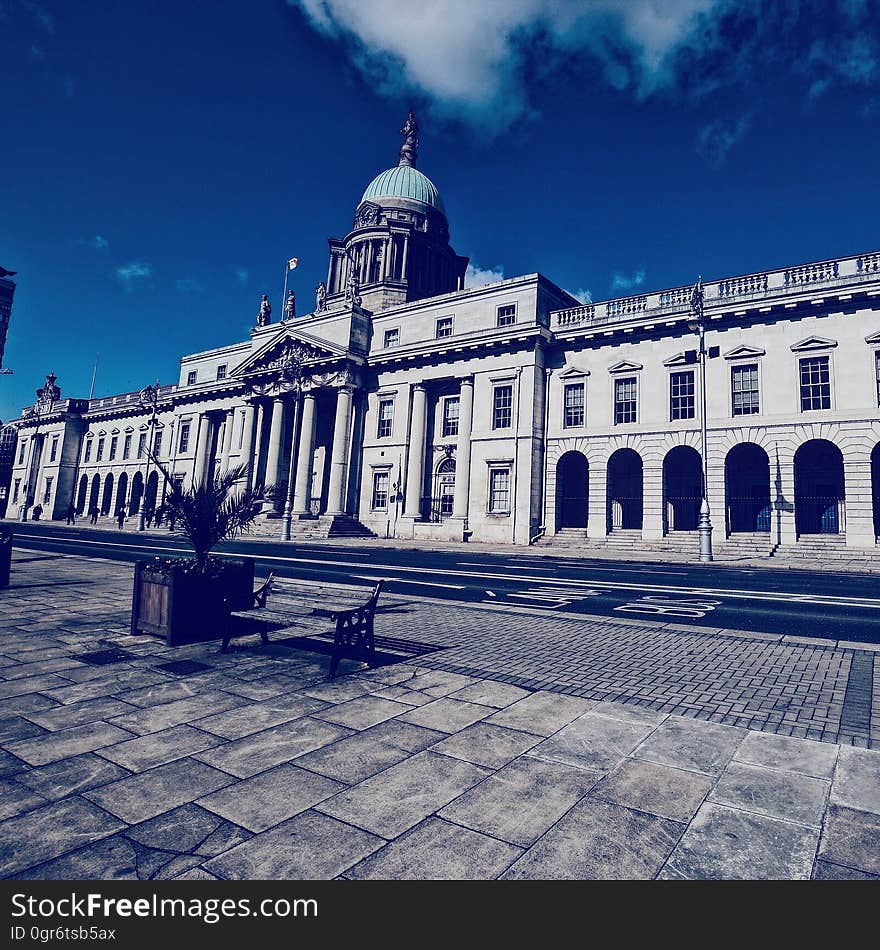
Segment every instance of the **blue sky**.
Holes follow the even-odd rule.
[[[510,276],[538,270],[569,290],[605,297],[778,266],[877,249],[880,214],[880,0],[432,0],[255,0],[243,2],[0,0],[0,83],[3,105],[0,139],[0,265],[18,271],[18,287],[5,359],[15,376],[0,376],[0,419],[14,417],[51,369],[68,396],[87,394],[96,353],[100,353],[97,396],[176,380],[178,356],[245,338],[266,291],[278,315],[284,260],[299,257],[294,283],[303,313],[326,270],[327,237],[346,233],[362,190],[375,174],[396,162],[402,120],[412,104],[423,127],[419,166],[441,189],[449,215],[453,245],[481,271]]]

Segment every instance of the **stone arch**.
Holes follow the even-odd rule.
[[[91,512],[92,510],[100,508],[100,494],[101,482],[100,475],[96,473],[93,477],[91,483],[91,489],[89,499],[88,511]]]
[[[112,508],[114,477],[112,473],[108,473],[105,478],[101,504],[101,513],[106,516],[111,512]]]
[[[589,498],[589,462],[585,454],[579,451],[571,450],[560,456],[555,465],[556,481],[556,530],[563,528],[576,528],[586,530],[587,526]]]
[[[631,530],[641,530],[643,526],[644,490],[644,467],[641,455],[632,447],[622,447],[617,449],[610,455],[607,465],[607,528],[609,532],[616,529]]]
[[[451,456],[442,456],[434,466],[432,477],[432,486],[430,520],[436,522],[442,521],[452,516],[454,512],[454,499],[456,468],[456,459]]]
[[[144,509],[148,512],[155,512],[156,508],[156,503],[158,491],[158,473],[154,470],[147,479],[144,500]]]
[[[702,495],[702,463],[700,453],[690,444],[680,443],[669,450],[663,458],[664,527],[666,532],[681,531],[692,531],[697,529]]]
[[[770,532],[771,522],[770,462],[767,451],[756,443],[741,441],[734,445],[725,455],[725,487],[727,530],[729,534],[740,533]]]
[[[871,456],[871,475],[873,519],[875,538],[880,538],[880,441],[874,446]]]
[[[839,447],[828,439],[817,438],[803,442],[794,454],[795,519],[797,535],[820,534],[840,534],[845,528],[845,497],[843,455]]]
[[[88,488],[88,476],[84,474],[80,477],[75,509],[78,514],[82,514],[85,510]]]
[[[138,470],[132,478],[129,506],[129,512],[133,515],[138,513],[143,495],[143,474]]]
[[[114,514],[116,514],[120,508],[126,505],[128,498],[128,475],[124,471],[119,477],[117,481],[116,500],[114,507]]]

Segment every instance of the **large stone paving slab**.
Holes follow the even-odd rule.
[[[538,744],[540,739],[532,734],[510,729],[484,722],[479,722],[437,743],[432,747],[434,751],[453,756],[488,768],[499,769]]]
[[[864,812],[832,804],[829,808],[825,821],[819,851],[819,858],[863,872],[880,876],[880,814]]]
[[[532,749],[530,755],[596,771],[606,771],[613,768],[655,729],[654,724],[637,723],[595,715],[590,711],[563,728],[558,732]]]
[[[819,778],[831,779],[838,756],[838,748],[834,745],[809,739],[789,737],[759,732],[749,732],[744,738],[735,755],[735,760],[749,764],[804,774]]]
[[[494,713],[495,708],[445,697],[418,707],[399,717],[401,721],[447,733],[454,733]]]
[[[376,738],[371,728],[344,738],[297,758],[296,762],[298,766],[346,783],[353,785],[409,757],[412,753],[402,746]]]
[[[496,878],[522,854],[522,849],[465,828],[434,818],[430,818],[357,865],[345,874],[350,879],[396,880],[486,880]]]
[[[315,714],[316,717],[354,730],[363,730],[404,713],[411,709],[409,705],[375,696],[362,696],[334,706],[330,706]]]
[[[26,786],[11,779],[0,779],[0,821],[47,803],[47,799],[32,790]]]
[[[16,781],[27,786],[48,799],[54,800],[64,798],[125,777],[129,774],[127,770],[116,765],[95,754],[87,753],[58,761],[42,767],[28,770],[16,776]]]
[[[491,771],[466,762],[427,751],[419,753],[323,803],[317,808],[322,812],[386,838],[396,837],[487,777]]]
[[[215,747],[222,742],[220,738],[187,725],[180,725],[141,737],[131,739],[100,749],[101,756],[131,771],[138,772]]]
[[[671,717],[658,726],[635,752],[636,757],[661,764],[717,775],[721,772],[733,756],[746,734],[744,729],[679,717]]]
[[[837,768],[832,785],[831,799],[833,803],[855,809],[880,814],[880,751],[846,747],[841,747]]]
[[[74,727],[11,743],[6,747],[9,751],[32,766],[40,766],[72,756],[92,751],[131,738],[131,733],[107,723],[99,722]]]
[[[326,707],[327,703],[315,698],[287,694],[262,702],[252,703],[193,721],[197,728],[228,739],[236,739],[259,732],[276,725],[306,716]]]
[[[701,774],[654,763],[628,758],[598,783],[592,791],[591,796],[674,821],[687,822],[693,817],[712,785],[711,777]]]
[[[549,692],[536,692],[496,713],[488,719],[490,723],[543,736],[549,736],[583,714],[595,704],[591,701]]]
[[[732,761],[728,766],[709,795],[709,800],[771,817],[794,821],[818,827],[824,813],[830,787],[830,782],[796,773],[784,772]]]

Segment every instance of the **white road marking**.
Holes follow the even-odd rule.
[[[418,580],[411,580],[396,578],[391,578],[395,583],[429,587],[433,587],[456,590],[462,590],[466,589],[466,585],[454,585]],[[387,577],[384,578],[352,574],[351,577],[365,580],[376,583],[380,580],[389,581]]]

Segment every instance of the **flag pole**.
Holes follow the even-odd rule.
[[[289,260],[285,260],[284,284],[281,305],[279,311],[281,321],[283,321],[285,312],[284,308],[287,294],[287,288],[288,276],[290,268]]]
[[[99,353],[96,353],[96,355],[90,389],[89,394],[89,401],[93,398],[97,369],[98,365]]]

